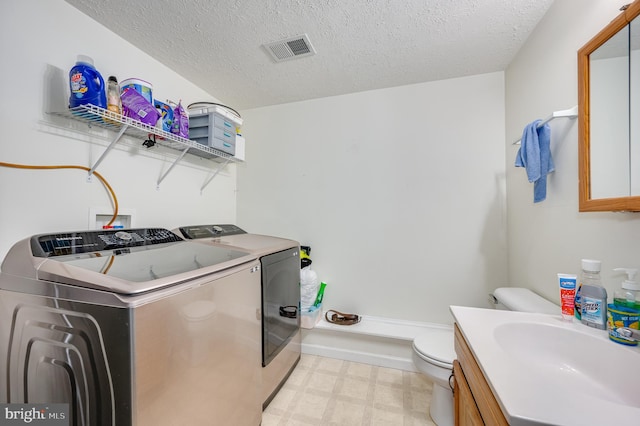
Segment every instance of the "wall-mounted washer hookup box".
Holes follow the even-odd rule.
[[[204,145],[230,154],[235,156],[236,138],[236,127],[241,125],[217,112],[213,111],[194,114],[190,114],[189,121],[189,139]]]

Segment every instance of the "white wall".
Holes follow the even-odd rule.
[[[240,226],[252,232],[287,236],[312,247],[313,267],[327,284],[324,307],[378,316],[433,322],[452,323],[448,308],[452,304],[484,306],[490,289],[506,284],[506,227],[504,207],[504,73],[488,74],[346,95],[243,111],[243,131],[247,141],[247,165],[238,169],[238,217]]]
[[[153,82],[155,98],[182,100],[184,105],[197,101],[216,101],[214,98],[61,0],[3,1],[0,19],[0,36],[3,41],[0,47],[0,92],[3,100],[0,104],[0,162],[41,165],[72,164],[91,166],[104,150],[105,140],[111,141],[115,134],[102,132],[89,138],[71,129],[67,120],[57,120],[44,112],[43,103],[49,88],[44,82],[51,77],[51,70],[59,69],[66,74],[75,62],[78,53],[92,56],[96,66],[106,80],[109,75],[115,75],[121,80],[133,76]],[[158,178],[169,166],[176,156],[161,153],[148,155],[124,144],[105,159],[98,169],[110,182],[117,194],[122,208],[135,210],[134,225],[172,227],[188,224],[235,221],[235,166],[227,167],[200,195],[200,188],[207,178],[212,162],[188,155],[166,178],[157,192],[156,185]],[[36,233],[87,229],[89,221],[89,209],[96,206],[110,210],[109,196],[96,179],[91,183],[86,183],[86,173],[81,171],[27,171],[0,167],[0,259],[4,256],[14,242]],[[63,77],[62,88],[68,90]],[[143,141],[135,140],[137,147]]]
[[[617,5],[605,0],[557,0],[504,75],[497,73],[414,85],[245,111],[248,163],[238,166],[238,213],[236,222],[236,166],[229,167],[200,194],[210,162],[189,156],[165,180],[157,192],[154,184],[173,160],[161,152],[151,156],[126,146],[113,152],[99,168],[118,193],[121,207],[136,210],[135,226],[171,226],[207,222],[235,222],[250,231],[287,236],[313,246],[314,267],[328,284],[325,306],[372,315],[450,323],[449,304],[484,305],[487,291],[504,284],[530,287],[550,299],[557,298],[556,272],[578,272],[580,257],[602,259],[605,281],[611,293],[620,280],[609,271],[616,266],[639,267],[640,215],[628,213],[577,213],[577,123],[562,119],[554,122],[552,147],[557,171],[549,177],[547,201],[534,205],[524,170],[512,167],[517,147],[511,145],[526,123],[577,103],[576,50],[618,13]],[[103,150],[107,136],[86,137],[44,113],[45,81],[52,67],[67,71],[79,53],[90,55],[104,76],[142,77],[154,83],[156,98],[182,99],[184,104],[214,98],[60,0],[5,1],[0,21],[2,42],[0,122],[4,131],[0,144],[0,161],[33,164],[93,164]],[[40,232],[86,229],[90,207],[110,207],[107,195],[98,182],[89,184],[80,171],[28,171],[0,168],[0,259],[16,240]],[[508,197],[508,240],[504,206],[505,166]]]
[[[556,276],[558,272],[579,273],[581,258],[593,258],[602,260],[604,282],[610,295],[623,279],[610,270],[616,267],[640,267],[640,215],[636,213],[578,213],[578,198],[577,121],[560,119],[552,122],[552,151],[557,169],[548,179],[547,201],[533,205],[532,185],[527,182],[524,169],[513,167],[517,147],[509,144],[521,135],[523,127],[530,121],[548,116],[552,111],[569,108],[577,104],[577,50],[617,15],[620,4],[604,0],[558,0],[552,6],[506,72],[506,132],[507,138],[506,157],[509,236],[509,282],[513,285],[528,287],[550,299],[558,301],[558,287]]]

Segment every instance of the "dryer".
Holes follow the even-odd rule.
[[[185,241],[169,230],[147,229],[88,231],[37,235],[16,243],[7,254],[0,273],[0,384],[0,402],[29,404],[44,403],[68,403],[71,425],[138,426],[167,424],[260,425],[263,401],[259,392],[261,379],[260,263],[255,255],[234,249]]]
[[[299,243],[293,240],[258,234],[251,234],[232,224],[185,226],[173,231],[187,239],[197,241],[213,246],[245,251],[258,257],[261,265],[262,291],[262,343],[263,409],[267,406],[292,372],[301,357],[301,338],[299,309],[300,299],[300,264]]]

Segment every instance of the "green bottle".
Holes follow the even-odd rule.
[[[638,271],[637,269],[629,268],[615,268],[614,271],[626,273],[627,279],[622,282],[621,289],[614,291],[614,304],[616,305],[625,307],[640,311],[640,284],[635,281],[636,275]]]
[[[321,282],[314,305],[315,307],[319,307],[322,302],[324,294],[324,291],[327,284],[325,282]]]

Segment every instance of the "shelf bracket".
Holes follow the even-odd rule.
[[[224,169],[231,159],[230,158],[226,158],[223,164],[218,167],[211,177],[208,178],[201,188],[200,192],[202,193],[204,190],[209,184],[217,175],[222,169]]]
[[[88,181],[91,181],[91,177],[94,172],[102,161],[113,148],[115,145],[121,138],[124,134],[128,126],[127,124],[123,125],[118,133],[114,139],[105,150],[91,168],[88,173]]]
[[[160,184],[165,178],[172,170],[177,164],[178,162],[182,160],[182,159],[190,149],[191,148],[187,147],[182,152],[179,157],[178,156],[175,160],[167,170],[159,179],[157,183],[156,189],[159,190],[160,186]]]

